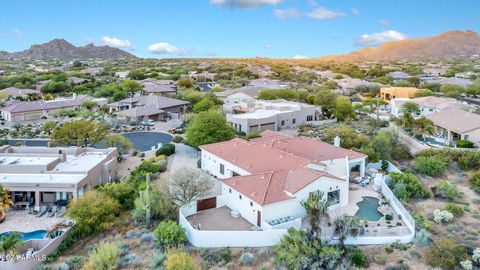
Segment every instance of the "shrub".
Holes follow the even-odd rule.
[[[440,267],[443,269],[455,269],[460,263],[462,261],[468,258],[468,255],[465,248],[457,243],[453,239],[447,238],[442,238],[434,244],[426,255],[425,259],[427,263],[433,267]]]
[[[102,243],[94,249],[89,258],[86,268],[88,270],[113,270],[117,269],[118,265],[117,258],[118,260],[118,250],[117,246],[111,243]]]
[[[227,248],[225,249],[223,249],[220,254],[221,259],[224,264],[226,264],[230,262],[231,258],[231,249]]]
[[[179,143],[183,142],[184,138],[182,137],[177,135],[177,137],[176,135],[173,139],[173,142],[178,143]]]
[[[114,199],[119,202],[123,209],[128,210],[133,208],[133,203],[136,193],[133,187],[126,182],[121,182],[117,183],[112,183],[98,187],[98,191],[104,193],[110,197]]]
[[[187,239],[185,229],[175,222],[173,221],[162,221],[155,230],[154,233],[156,237],[159,244],[169,247],[176,247],[185,243]]]
[[[464,213],[464,209],[460,206],[457,204],[452,203],[448,203],[445,207],[444,210],[445,210],[451,213],[455,216],[458,217],[463,215]]]
[[[407,250],[409,246],[407,244],[401,243],[398,241],[395,242],[390,245],[393,249],[398,249],[403,251]]]
[[[388,253],[392,253],[393,252],[393,248],[391,246],[388,246],[384,247],[385,252]]]
[[[115,216],[119,211],[120,205],[116,200],[103,193],[95,191],[88,191],[84,197],[71,202],[66,214],[77,222],[76,227],[80,235],[90,235],[98,233],[112,222]]]
[[[411,199],[416,199],[429,198],[430,194],[421,184],[418,178],[414,175],[406,172],[407,173],[390,173],[391,179],[390,186],[393,187],[393,191],[398,198],[403,201],[407,202]]]
[[[352,262],[355,266],[360,268],[364,268],[368,267],[369,261],[368,262],[368,258],[363,252],[363,251],[357,248],[356,248],[351,252],[350,257],[350,258]]]
[[[445,162],[438,158],[434,157],[425,157],[421,156],[416,158],[415,157],[414,163],[416,170],[420,172],[421,174],[428,175],[434,177],[438,177],[444,174],[445,170],[446,170],[446,166]]]
[[[456,185],[451,183],[447,181],[439,181],[434,187],[435,193],[438,197],[450,200],[454,200],[456,198],[461,197],[461,195]]]
[[[433,211],[433,218],[434,222],[440,224],[444,224],[450,222],[454,218],[453,214],[445,210],[441,211],[437,209]]]
[[[175,153],[175,145],[169,143],[164,145],[156,151],[156,154],[157,156],[162,155],[169,156]]]
[[[475,147],[473,142],[472,142],[468,140],[459,140],[457,141],[456,142],[456,147],[461,148],[473,148]]]
[[[386,213],[385,218],[387,221],[391,221],[393,219],[393,215],[391,214],[387,214]]]
[[[480,151],[460,151],[462,152],[458,159],[458,163],[459,167],[463,170],[472,170],[480,168]]]
[[[477,171],[477,172],[473,174],[469,181],[472,189],[477,192],[480,192],[480,171]]]
[[[151,257],[151,260],[149,264],[149,269],[163,269],[163,266],[166,259],[166,254],[156,249]]]
[[[168,270],[186,270],[184,269],[193,270],[200,270],[200,268],[191,256],[184,252],[177,249],[173,249],[168,252],[168,256],[166,261],[165,262],[165,268]]]
[[[65,261],[70,268],[72,270],[78,270],[82,268],[85,263],[85,257],[81,256],[72,256],[66,258]]]

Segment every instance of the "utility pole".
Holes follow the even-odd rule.
[[[376,103],[377,103],[376,107],[377,111],[376,120],[376,128],[378,128],[379,124],[379,98],[377,98]]]
[[[140,191],[140,200],[142,209],[146,211],[146,228],[149,229],[150,229],[150,216],[151,216],[150,212],[151,208],[150,197],[150,175],[148,172],[146,175],[146,190],[144,191]]]

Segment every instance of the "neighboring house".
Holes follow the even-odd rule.
[[[401,71],[396,71],[388,73],[388,76],[392,77],[393,82],[396,82],[408,80],[409,76],[410,78],[409,74],[406,73]]]
[[[302,124],[317,120],[321,113],[319,108],[313,105],[282,100],[272,100],[268,101],[258,100],[253,102],[224,105],[224,111],[232,111],[237,114],[226,114],[227,121],[235,130],[249,134],[256,131],[262,131],[269,130],[276,131],[287,128],[294,128]]]
[[[211,73],[207,71],[204,71],[199,73],[196,71],[192,71],[188,73],[188,77],[194,79],[195,81],[201,79],[199,80],[204,81],[208,80],[211,81],[215,81],[217,76],[218,76],[218,73]]]
[[[443,110],[437,113],[427,116],[427,118],[431,120],[435,126],[435,140],[447,146],[454,146],[457,140],[468,140],[474,143],[478,147],[480,147],[480,115],[472,113],[459,109],[449,109],[447,110]]]
[[[129,71],[118,71],[120,72],[115,72],[115,76],[120,79],[126,79],[129,73]]]
[[[163,120],[170,118],[177,118],[186,112],[187,108],[190,103],[186,101],[150,94],[152,95],[138,95],[138,94],[133,97],[127,98],[120,101],[111,103],[107,105],[110,109],[110,112],[116,112],[118,117],[131,120],[151,119],[156,121]]]
[[[471,75],[476,75],[476,73],[470,71],[468,72],[456,73],[455,76],[456,78],[469,79],[471,77],[473,76]]]
[[[433,83],[437,83],[442,85],[445,84],[450,84],[457,85],[463,87],[468,87],[472,82],[471,80],[462,78],[451,77],[445,78],[447,77],[440,77],[442,78],[438,78],[431,80],[430,80],[427,82]]]
[[[254,66],[250,66],[246,68],[248,70],[254,75],[258,78],[268,78],[274,72],[272,72],[268,69],[264,67]]]
[[[88,67],[88,68],[81,70],[80,73],[85,74],[95,75],[103,71],[105,69],[102,67]]]
[[[261,90],[268,89],[285,89],[288,85],[277,80],[263,79],[257,79],[249,82],[249,84],[245,86],[239,88],[226,90],[225,91],[214,93],[218,98],[223,101],[231,95],[238,93],[242,93],[249,96],[253,98],[257,97]]]
[[[446,68],[437,68],[431,67],[433,68],[424,68],[423,71],[426,75],[427,74],[431,76],[435,76],[436,77],[445,75],[445,73],[449,70]]]
[[[25,203],[30,204],[38,210],[40,205],[50,205],[57,200],[74,199],[82,196],[88,191],[93,190],[96,186],[110,182],[117,178],[117,158],[118,154],[116,148],[101,149],[77,147],[16,147],[5,145],[0,148],[0,184],[11,191],[11,197],[14,203]]]
[[[93,98],[88,96],[72,94],[74,95],[70,98],[60,98],[48,101],[41,100],[35,101],[20,101],[12,102],[0,109],[0,112],[3,119],[11,122],[33,120],[37,120],[43,117],[47,117],[60,110],[72,110],[79,109],[82,103],[88,100],[91,100],[95,102],[100,106],[106,105],[109,101],[105,98]]]
[[[245,103],[254,102],[255,100],[255,98],[247,94],[240,92],[236,93],[235,93],[228,96],[223,99],[224,109],[225,107],[225,105],[230,105],[234,104]]]
[[[344,95],[349,96],[355,93],[355,88],[362,85],[376,85],[380,88],[381,84],[377,83],[366,82],[366,81],[360,79],[352,78],[342,78],[344,79],[336,80],[338,86],[337,91],[340,94]]]
[[[177,92],[177,87],[174,80],[160,80],[150,79],[146,79],[138,82],[142,85],[143,85],[143,92],[149,94],[153,93],[157,94],[176,94]]]
[[[0,90],[0,94],[5,94],[9,96],[14,98],[21,97],[25,98],[26,97],[30,94],[34,94],[40,96],[42,95],[41,91],[30,89],[22,89],[14,87],[9,87],[2,90]]]
[[[453,98],[447,98],[441,97],[430,96],[426,97],[423,97],[411,99],[407,99],[397,98],[391,100],[390,103],[391,114],[396,117],[402,116],[402,105],[407,102],[412,102],[418,104],[420,111],[415,117],[427,116],[441,111],[450,109],[465,110],[473,109],[473,106],[467,104],[459,101]]]
[[[201,168],[219,179],[221,184],[222,202],[231,210],[239,213],[241,217],[259,228],[266,229],[268,221],[288,216],[294,219],[305,217],[305,212],[300,202],[306,200],[311,192],[322,191],[325,198],[331,203],[329,211],[348,204],[349,180],[349,173],[352,168],[358,166],[362,175],[365,170],[365,163],[366,155],[306,137],[288,137],[275,132],[265,131],[260,138],[249,141],[238,138],[223,142],[201,146]]]
[[[69,80],[68,81],[75,85],[78,85],[88,82],[88,80],[83,78],[75,77],[71,77],[67,79]]]
[[[388,102],[392,99],[399,98],[414,98],[415,94],[418,89],[413,87],[382,87],[380,90],[380,96],[383,100]]]

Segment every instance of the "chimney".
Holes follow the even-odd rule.
[[[340,143],[341,141],[340,137],[336,136],[334,139],[334,146],[339,147],[340,147]]]
[[[77,96],[76,92],[75,94],[74,92],[72,98],[74,100],[76,100]]]

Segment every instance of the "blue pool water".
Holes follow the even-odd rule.
[[[47,231],[45,230],[36,230],[38,231],[26,232],[18,232],[22,235],[23,241],[26,241],[32,239],[43,239]],[[2,236],[9,236],[11,232],[8,232],[0,234],[0,239],[1,237]]]
[[[364,197],[363,200],[357,203],[359,210],[356,212],[355,216],[362,220],[377,221],[379,220],[384,216],[377,210],[379,206],[379,199],[371,197]]]
[[[123,136],[131,141],[135,149],[142,152],[151,150],[151,146],[157,146],[158,143],[166,144],[171,142],[173,137],[169,134],[157,132],[131,132],[129,133],[122,133]]]

